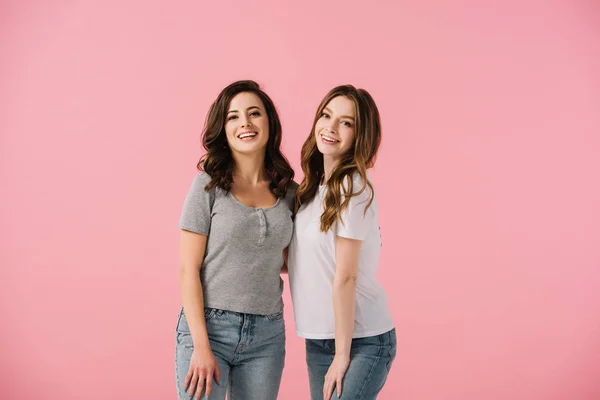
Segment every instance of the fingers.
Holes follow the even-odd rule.
[[[327,376],[326,375],[325,379],[323,391],[323,396],[324,400],[330,400],[333,393],[334,385],[335,380],[331,379],[331,377]]]
[[[197,384],[196,391],[194,397],[197,400],[199,400],[203,389],[204,387],[204,383],[206,379],[205,373],[202,371],[201,370]]]
[[[216,364],[215,367],[214,374],[216,382],[220,385],[220,377],[221,379],[220,370],[218,364]]]
[[[189,382],[189,386],[186,388],[188,396],[192,396],[197,385],[198,381],[198,374],[194,370],[190,372],[192,372],[192,376]]]
[[[189,369],[184,381],[184,387],[187,392],[190,382],[193,376],[193,371],[191,368]]]
[[[213,370],[209,369],[207,372],[206,379],[206,397],[210,397],[212,391],[213,377]]]
[[[323,389],[323,394],[324,400],[330,400],[333,393],[334,389],[336,389],[338,399],[342,394],[342,387],[343,375],[339,375],[336,377],[330,376],[326,376]]]
[[[332,393],[332,389],[328,386],[325,386],[323,392],[323,399],[326,400],[330,400],[331,398]]]

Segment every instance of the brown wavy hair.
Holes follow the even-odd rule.
[[[211,181],[206,185],[205,190],[210,190],[216,186],[228,192],[233,182],[233,174],[235,162],[226,138],[225,127],[227,113],[232,99],[238,94],[244,92],[250,92],[258,96],[264,105],[269,124],[269,136],[266,148],[264,164],[267,173],[271,179],[270,189],[276,197],[285,197],[288,186],[294,176],[294,172],[285,156],[281,152],[282,127],[277,111],[273,102],[257,83],[251,80],[242,80],[233,83],[223,89],[211,106],[207,115],[202,134],[202,145],[206,152],[200,159],[197,165],[198,169],[205,172],[211,177]]]
[[[315,126],[324,109],[331,100],[339,96],[343,96],[354,102],[356,118],[354,142],[348,151],[334,168],[327,183],[327,193],[325,197],[325,210],[321,216],[320,229],[323,233],[328,231],[346,209],[352,197],[360,195],[368,186],[371,195],[364,213],[372,203],[374,196],[373,186],[368,179],[366,171],[374,165],[378,149],[381,142],[381,124],[379,111],[371,95],[365,89],[358,89],[351,85],[344,85],[333,88],[324,98],[317,109],[311,131],[302,148],[301,155],[301,166],[304,173],[304,177],[296,193],[295,204],[296,213],[302,205],[311,201],[315,196],[324,174],[323,154],[318,151],[315,135]],[[352,178],[354,173],[358,173],[362,179],[364,185],[358,191],[354,191]]]

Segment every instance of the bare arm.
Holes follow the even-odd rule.
[[[207,240],[207,236],[198,234],[188,231],[182,230],[180,237],[180,268],[179,272],[183,306],[195,348],[200,350],[207,347],[210,348],[204,315],[204,302],[202,285],[199,277],[200,271],[203,261]]]
[[[363,241],[339,237],[336,238],[336,270],[333,283],[333,296],[335,320],[335,353],[345,357],[349,357],[354,327],[355,311],[356,284],[358,272],[358,265],[361,245]]]
[[[183,230],[180,236],[180,268],[179,272],[183,306],[190,331],[194,347],[189,370],[185,380],[185,385],[190,395],[195,393],[198,398],[206,381],[206,394],[210,395],[212,388],[213,375],[218,383],[220,379],[220,372],[214,355],[211,351],[204,314],[204,301],[202,284],[200,280],[200,272],[206,248],[207,236]]]
[[[363,241],[336,236],[336,270],[333,282],[333,298],[335,321],[335,356],[326,376],[323,390],[324,398],[329,400],[335,387],[339,398],[342,394],[342,380],[350,362],[350,353],[354,328],[356,287],[360,249]]]

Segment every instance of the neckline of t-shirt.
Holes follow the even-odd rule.
[[[228,195],[231,196],[236,203],[246,208],[250,209],[254,211],[259,210],[268,210],[276,207],[280,202],[281,197],[276,198],[276,202],[271,206],[265,207],[253,207],[246,204],[245,204],[239,200],[230,192],[228,192]]]

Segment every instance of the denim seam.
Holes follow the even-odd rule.
[[[392,340],[392,334],[393,330],[392,330],[388,332],[388,339],[390,347],[390,348],[388,352],[389,360],[386,364],[386,369],[388,373],[388,375],[391,369],[391,365],[394,359],[394,357],[392,357],[392,353],[396,347]]]
[[[176,348],[175,354],[175,372],[176,378],[177,394],[178,398],[179,396],[182,391],[182,386],[180,378],[178,373],[177,368],[179,357],[179,353]],[[176,327],[176,347],[179,345],[179,338],[180,334],[178,331],[179,325],[181,320],[182,312],[180,312],[178,318],[178,319]]]
[[[386,369],[388,373],[389,373],[391,369],[391,365],[393,361],[392,353],[393,349],[393,346],[390,346],[390,349],[388,353],[389,359],[387,363],[386,364]]]
[[[233,393],[233,388],[232,377],[231,370],[228,379],[229,386],[227,392],[227,398],[230,400],[235,400],[236,396]],[[233,368],[234,367],[230,368],[233,369]]]
[[[179,358],[177,354],[176,354],[175,361],[175,372],[176,378],[177,396],[179,397],[182,388],[181,385],[180,378],[179,378],[177,369],[178,359]],[[177,353],[177,351],[175,352]]]
[[[379,339],[379,352],[376,359],[375,360],[372,365],[360,391],[359,392],[359,397],[357,398],[362,398],[362,396],[368,383],[372,376],[374,372],[376,366],[381,359],[381,354],[383,350],[381,334],[378,339]]]

